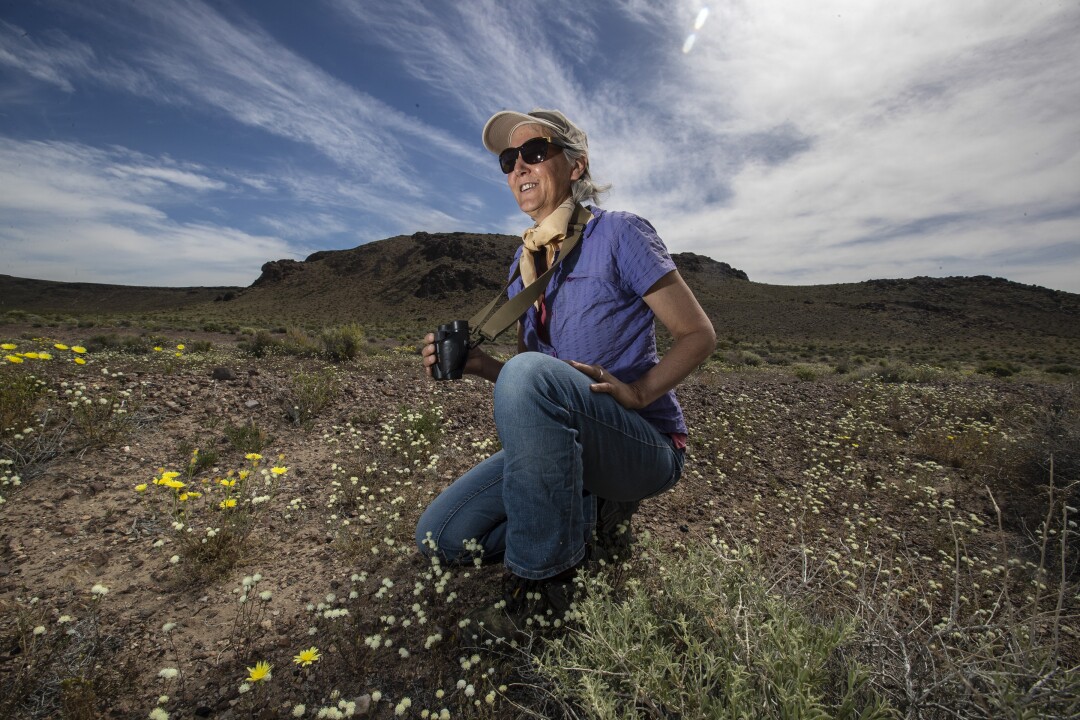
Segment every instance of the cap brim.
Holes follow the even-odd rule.
[[[504,150],[511,146],[511,135],[518,126],[525,124],[534,124],[548,127],[557,132],[559,128],[551,122],[523,113],[512,111],[502,111],[490,117],[483,130],[482,137],[484,146],[493,154],[498,155]]]

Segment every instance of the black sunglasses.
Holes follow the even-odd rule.
[[[520,146],[505,149],[499,155],[500,167],[504,174],[510,174],[514,168],[519,155],[526,164],[536,164],[544,162],[548,158],[549,147],[565,148],[548,137],[537,137],[527,141]]]

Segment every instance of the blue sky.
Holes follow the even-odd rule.
[[[614,186],[602,205],[638,213],[652,221],[673,252],[700,252],[744,270],[756,281],[777,284],[855,282],[875,278],[985,274],[1080,293],[1080,5],[1067,0],[897,0],[566,1],[270,0],[256,1],[0,0],[0,272],[26,278],[146,285],[248,285],[263,263],[420,231],[521,232],[529,221],[517,208],[494,159],[479,143],[483,122],[498,109],[560,108],[589,133],[593,175]]]

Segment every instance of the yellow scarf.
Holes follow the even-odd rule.
[[[577,204],[571,196],[545,219],[523,232],[523,246],[519,261],[519,270],[525,287],[531,285],[537,278],[537,271],[533,252],[546,249],[547,267],[551,267],[557,252],[566,236],[567,228],[576,208]],[[541,304],[539,299],[533,304],[539,309]]]

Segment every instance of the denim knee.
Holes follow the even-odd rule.
[[[512,413],[514,404],[524,402],[529,403],[534,398],[541,396],[548,397],[559,393],[548,392],[559,385],[554,381],[559,374],[571,369],[569,365],[558,359],[536,352],[527,352],[516,355],[505,363],[500,372],[494,391],[494,401],[497,414],[499,408],[508,408]]]

